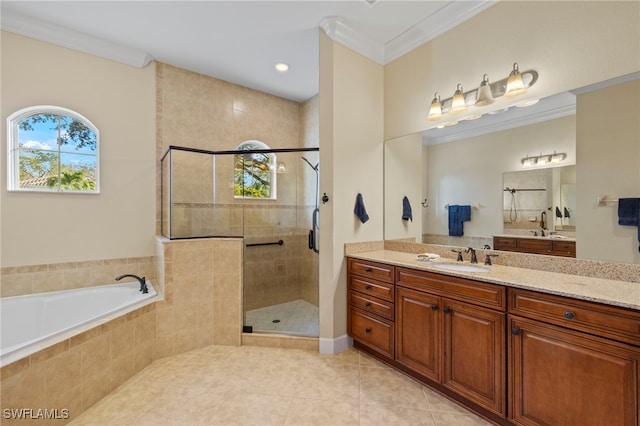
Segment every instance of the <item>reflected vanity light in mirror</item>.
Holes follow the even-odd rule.
[[[541,154],[537,156],[527,156],[521,159],[521,163],[523,167],[541,166],[550,163],[559,163],[567,158],[567,153],[556,153],[555,150],[553,154]]]

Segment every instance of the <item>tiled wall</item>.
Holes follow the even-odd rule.
[[[315,173],[299,158],[301,154],[278,154],[278,161],[285,160],[288,173],[277,174],[278,200],[251,201],[235,199],[233,195],[233,155],[213,156],[173,151],[172,235],[176,237],[202,235],[231,236],[245,236],[248,242],[284,239],[286,245],[247,251],[244,292],[248,309],[302,298],[313,304],[318,304],[317,255],[306,248],[307,235],[310,228],[315,196]],[[161,158],[170,144],[213,151],[232,150],[246,140],[259,140],[274,148],[318,147],[318,97],[298,103],[164,64],[158,63],[156,67],[157,95],[157,159]],[[161,221],[160,166],[158,161],[157,227],[159,235]],[[165,210],[169,207],[165,199]]]
[[[156,357],[160,358],[214,344],[239,346],[242,326],[242,239],[233,238],[221,239],[169,240],[158,236],[157,241],[158,274],[162,277],[165,301],[156,302]]]
[[[68,409],[69,419],[49,420],[39,419],[30,420],[2,419],[2,425],[18,424],[22,425],[65,424],[73,419],[153,361],[155,350],[155,305],[151,304],[87,331],[4,367],[0,371],[1,395],[1,405],[3,409],[57,409],[60,414],[63,409]]]
[[[111,259],[22,266],[1,268],[0,296],[5,297],[44,292],[95,286],[115,283],[115,276],[129,273],[144,276],[156,285],[155,258],[151,256],[143,257]]]

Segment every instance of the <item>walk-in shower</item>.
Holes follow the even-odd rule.
[[[169,239],[184,239],[214,237],[240,237],[244,239],[243,286],[244,332],[275,333],[318,337],[318,241],[319,218],[318,202],[319,148],[281,149],[251,149],[228,151],[211,151],[171,146],[162,158],[162,234]]]

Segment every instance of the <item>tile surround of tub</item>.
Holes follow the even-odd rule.
[[[158,256],[159,274],[163,279],[164,300],[156,303],[156,357],[161,358],[213,344],[237,346],[241,344],[242,314],[242,266],[243,240],[236,238],[214,238],[186,240],[169,240],[163,237],[157,237],[156,244]]]
[[[112,284],[116,282],[115,277],[122,274],[129,273],[144,276],[156,286],[156,268],[154,255],[141,257],[106,259],[48,264],[18,266],[1,268],[0,297],[6,297],[45,292]]]
[[[62,425],[68,423],[155,360],[155,305],[151,304],[49,347],[0,369],[1,408],[27,408],[68,409],[71,416],[67,419],[56,420],[56,424]],[[42,420],[15,420],[3,418],[2,425],[43,424]]]

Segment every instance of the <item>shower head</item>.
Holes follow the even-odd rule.
[[[314,167],[312,164],[307,158],[303,157],[300,158],[305,161],[313,170],[317,172],[318,170],[319,163],[317,163]]]

